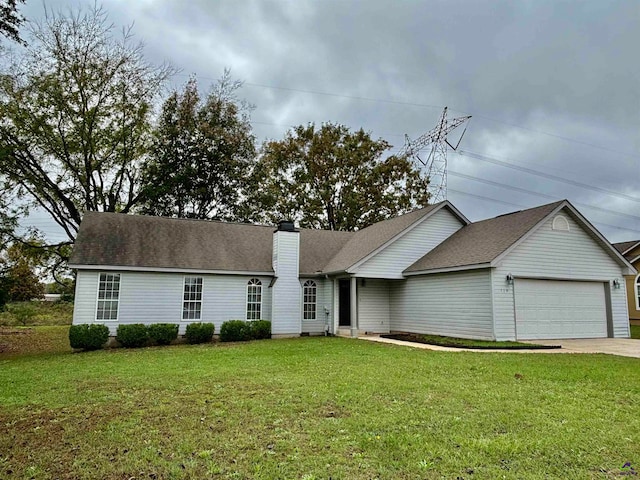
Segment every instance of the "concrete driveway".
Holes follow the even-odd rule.
[[[571,339],[549,340],[536,340],[528,341],[524,342],[544,345],[561,345],[563,351],[567,353],[602,353],[630,357],[640,358],[640,339],[608,338],[600,338],[596,339]]]

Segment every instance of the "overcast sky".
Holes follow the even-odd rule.
[[[446,105],[452,116],[473,115],[458,152],[448,153],[448,197],[470,220],[477,220],[567,197],[611,242],[640,238],[640,66],[637,49],[640,44],[640,1],[520,1],[456,0],[430,1],[325,1],[104,0],[103,5],[116,25],[134,23],[134,35],[145,43],[145,57],[153,63],[169,62],[182,71],[171,82],[177,89],[194,73],[204,90],[229,67],[234,78],[246,82],[238,94],[257,106],[252,116],[255,134],[261,143],[266,138],[280,139],[291,125],[334,121],[365,130],[401,149],[405,133],[414,138],[433,128]],[[22,11],[30,19],[40,19],[44,10],[41,1],[28,0]],[[47,0],[47,8],[58,10],[94,2]]]

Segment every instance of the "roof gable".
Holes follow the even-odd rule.
[[[516,242],[563,202],[550,204],[527,210],[516,212],[469,224],[458,231],[408,268],[403,272],[408,273],[439,269],[455,268],[475,265],[488,264]]]
[[[493,266],[507,255],[549,218],[564,209],[611,256],[622,266],[629,268],[631,266],[605,238],[566,200],[557,202],[473,223],[461,229],[404,271],[405,275],[415,274],[428,271],[467,268],[477,268],[483,266]]]
[[[411,229],[442,208],[448,208],[454,216],[460,220],[463,225],[470,222],[450,202],[446,201],[417,210],[406,214],[376,223],[354,233],[352,238],[345,245],[330,261],[323,270],[326,273],[332,273],[348,271],[353,267],[364,262],[395,241]]]

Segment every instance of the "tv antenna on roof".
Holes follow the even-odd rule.
[[[472,116],[465,116],[451,119],[447,119],[447,107],[445,107],[436,127],[412,141],[405,133],[405,144],[400,153],[413,159],[414,163],[424,170],[429,180],[430,203],[436,203],[447,199],[447,151],[448,147],[456,151],[466,131],[466,126],[455,146],[448,141],[447,136],[453,130],[468,121]],[[427,157],[421,152],[430,146]]]

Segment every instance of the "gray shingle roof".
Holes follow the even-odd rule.
[[[634,241],[629,241],[616,243],[612,244],[616,250],[622,254],[629,249],[640,243],[640,240],[636,240]]]
[[[275,227],[257,225],[108,213],[86,212],[69,263],[73,265],[83,265],[162,268],[232,271],[272,272],[272,235]],[[300,229],[300,275],[312,275],[321,270],[326,264],[353,236],[354,232],[343,232]]]
[[[373,252],[414,223],[426,215],[440,207],[442,203],[438,203],[403,215],[379,222],[354,233],[352,237],[346,244],[331,260],[324,268],[324,272],[328,273],[344,271]]]
[[[273,227],[195,220],[107,213],[87,212],[83,218],[70,261],[71,265],[107,265],[137,267],[175,268],[205,270],[272,272],[272,237]]]
[[[405,270],[406,273],[476,265],[489,263],[505,251],[564,201],[560,201],[538,207],[516,212],[469,224],[459,230]]]

